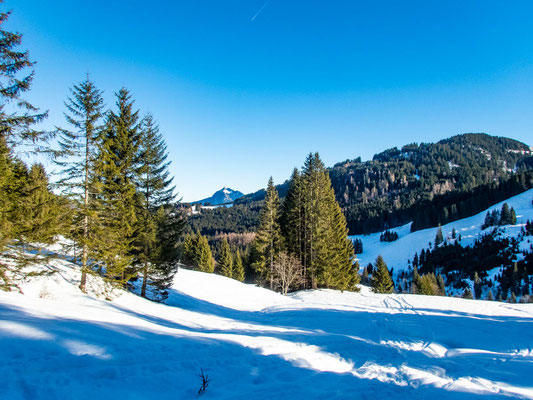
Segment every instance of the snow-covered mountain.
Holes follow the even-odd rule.
[[[225,187],[216,192],[210,197],[198,201],[192,202],[194,203],[207,204],[215,206],[216,205],[221,205],[231,203],[243,196],[242,192]]]
[[[361,239],[363,244],[363,253],[357,255],[361,266],[374,261],[378,255],[382,255],[388,265],[398,271],[408,267],[408,260],[412,260],[415,254],[428,247],[428,244],[434,241],[437,228],[432,228],[411,232],[409,223],[405,225],[391,230],[399,234],[398,240],[391,242],[380,242],[380,232],[368,235],[358,235],[350,236],[351,239]],[[509,225],[502,228],[505,235],[517,237],[527,220],[533,221],[533,188],[525,192],[501,202],[471,217],[452,222],[441,227],[444,237],[450,239],[453,229],[462,236],[461,245],[471,245],[483,234],[491,230],[482,228],[487,211],[499,210],[505,202],[516,210],[517,225]]]
[[[452,233],[454,229],[457,235],[461,237],[460,246],[471,246],[484,235],[494,230],[493,226],[482,230],[485,217],[488,211],[500,210],[504,202],[516,211],[516,225],[499,226],[496,237],[500,238],[511,237],[520,241],[517,247],[520,251],[529,249],[531,245],[531,236],[523,235],[521,233],[527,221],[533,221],[533,188],[527,191],[496,204],[489,208],[471,217],[449,223],[441,227],[444,239],[453,243]],[[363,252],[356,255],[360,265],[362,267],[375,261],[378,254],[383,257],[389,268],[393,268],[396,276],[398,272],[405,271],[409,266],[409,261],[413,259],[415,253],[420,254],[422,249],[428,249],[434,242],[437,228],[432,228],[411,232],[409,224],[389,230],[397,233],[399,237],[395,242],[384,242],[380,241],[381,232],[368,235],[358,235],[350,236],[351,239],[361,239],[363,246]],[[501,271],[500,267],[488,272],[490,278]],[[517,260],[522,258],[522,254],[516,254]]]
[[[364,286],[359,294],[329,290],[310,290],[283,296],[268,290],[220,276],[181,269],[178,273],[166,304],[155,303],[123,291],[99,296],[79,292],[79,267],[60,259],[48,263],[47,268],[56,274],[33,278],[21,287],[23,294],[0,292],[0,369],[4,384],[0,386],[0,399],[114,399],[118,397],[141,399],[188,399],[198,397],[201,370],[211,380],[202,397],[213,399],[320,399],[373,398],[376,394],[389,399],[478,399],[482,394],[492,399],[521,398],[533,399],[533,356],[530,333],[533,328],[533,304],[515,304],[421,295],[373,294]],[[91,277],[89,287],[94,289],[97,277]]]

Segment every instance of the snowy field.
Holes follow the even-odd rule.
[[[415,254],[428,247],[429,242],[434,243],[437,228],[430,228],[410,233],[410,223],[390,230],[398,233],[399,239],[393,242],[380,242],[379,238],[381,233],[376,233],[368,235],[358,235],[350,236],[351,239],[360,238],[363,243],[363,253],[357,255],[361,268],[369,263],[373,263],[378,255],[382,255],[389,268],[394,267],[395,272],[408,267],[408,260],[412,260]],[[517,220],[517,225],[502,227],[503,235],[516,237],[528,219],[533,222],[533,208],[532,204],[533,194],[533,188],[525,192],[501,202],[474,216],[449,223],[442,226],[442,231],[445,238],[450,239],[454,228],[462,238],[460,243],[464,246],[471,245],[483,234],[489,232],[494,228],[481,229],[488,211],[500,210],[504,202],[515,209]],[[528,249],[530,244],[524,243]]]
[[[48,278],[40,278],[23,286],[24,294],[0,292],[0,399],[7,399],[310,399],[422,399],[533,398],[533,304],[511,304],[440,297],[371,294],[364,286],[359,294],[325,290],[298,292],[288,297],[212,274],[180,270],[167,305],[154,303],[128,293],[116,294],[111,302],[77,291],[78,271],[67,261],[54,261],[51,266],[59,272]],[[206,391],[198,396],[201,368],[212,379]]]

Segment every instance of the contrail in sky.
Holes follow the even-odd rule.
[[[269,4],[271,0],[267,0],[258,11],[251,19],[250,22],[252,22],[258,17],[265,7]]]

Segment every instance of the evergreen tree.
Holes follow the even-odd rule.
[[[198,234],[197,238],[195,259],[197,260],[196,265],[199,271],[210,273],[214,273],[215,265],[210,246],[206,237],[200,234]]]
[[[445,296],[446,294],[446,289],[444,279],[442,275],[438,273],[437,278],[438,292],[437,294],[441,296]]]
[[[515,208],[511,208],[510,212],[510,216],[509,223],[511,225],[516,225],[517,222],[516,213],[514,209]]]
[[[516,303],[517,301],[517,300],[516,296],[514,292],[511,292],[511,296],[509,302],[512,303]]]
[[[465,299],[473,299],[473,297],[472,293],[469,288],[465,288],[465,289],[461,297]]]
[[[474,273],[474,294],[476,299],[480,299],[481,297],[482,287],[482,283],[476,270]]]
[[[238,281],[243,282],[245,278],[245,273],[242,259],[241,254],[239,250],[238,249],[234,257],[233,270],[233,275],[232,277]]]
[[[295,256],[303,263],[304,213],[304,203],[303,180],[297,168],[295,168],[290,179],[288,190],[282,205],[282,212],[280,220],[282,233],[284,238],[287,251]],[[302,275],[306,275],[305,269]]]
[[[15,239],[25,227],[20,225],[25,223],[26,219],[22,220],[16,217],[20,215],[21,196],[24,196],[23,189],[27,185],[28,171],[24,164],[13,155],[15,147],[22,144],[38,144],[48,139],[49,135],[44,132],[36,130],[32,127],[46,118],[47,113],[40,113],[38,109],[25,100],[22,96],[30,89],[34,76],[34,62],[30,61],[28,51],[19,51],[18,48],[22,41],[22,35],[5,30],[4,25],[12,12],[0,11],[0,18],[0,252],[4,251],[7,245]],[[15,276],[23,279],[26,274],[19,265],[18,260],[7,261],[5,256],[0,262],[0,289],[9,290],[18,287],[14,281]]]
[[[440,225],[439,223],[439,225],[436,233],[435,240],[435,247],[438,247],[442,242],[443,244],[444,239],[442,229]]]
[[[392,293],[394,289],[394,285],[389,273],[387,266],[382,257],[379,255],[376,260],[374,268],[371,279],[371,284],[372,290],[376,293]]]
[[[47,116],[47,112],[42,113],[22,97],[30,88],[34,77],[34,62],[29,59],[29,53],[25,51],[19,51],[18,47],[22,41],[22,34],[8,31],[3,28],[12,12],[2,12],[0,14],[0,136],[7,147],[11,149],[22,143],[35,143],[40,140],[46,140],[50,136],[46,133],[31,128],[36,124],[44,120]]]
[[[149,274],[152,284],[158,290],[157,297],[162,300],[168,297],[168,290],[172,284],[178,267],[179,251],[176,239],[183,231],[185,220],[181,214],[175,211],[175,207],[171,205],[167,205],[159,208],[156,214],[156,223],[157,227],[156,238],[156,244],[154,247],[154,255],[151,256],[154,267],[150,269]]]
[[[138,200],[135,183],[138,175],[139,137],[138,111],[134,111],[130,93],[123,87],[116,95],[118,112],[109,112],[103,139],[99,147],[94,186],[96,193],[94,204],[96,206],[98,223],[94,240],[98,259],[104,263],[106,277],[119,284],[125,284],[137,274],[133,267],[134,234],[137,222],[136,205]]]
[[[437,295],[439,292],[439,288],[437,280],[433,273],[429,273],[421,276],[419,280],[419,286],[418,293],[424,295]]]
[[[65,222],[64,211],[59,198],[51,192],[45,170],[42,164],[34,164],[29,171],[22,190],[18,205],[15,212],[15,218],[19,221],[17,225],[17,237],[21,243],[35,243],[50,244],[54,242],[55,236],[59,235],[66,226]]]
[[[487,295],[487,300],[489,301],[493,301],[494,299],[494,297],[492,292],[489,288],[489,291]]]
[[[418,272],[418,268],[416,264],[415,263],[413,270],[413,278],[411,286],[411,293],[414,294],[418,294],[420,290],[420,276]],[[424,250],[422,250],[424,253],[421,253],[421,260],[423,259],[422,255],[425,253]]]
[[[101,91],[97,89],[93,82],[87,77],[84,81],[70,89],[71,94],[65,104],[67,111],[65,115],[66,121],[72,130],[57,128],[59,148],[55,162],[61,167],[62,177],[59,182],[64,193],[75,207],[73,220],[74,224],[72,231],[74,239],[82,250],[81,258],[82,270],[80,285],[80,290],[85,291],[87,274],[91,269],[88,263],[90,259],[94,259],[94,254],[90,255],[92,240],[91,222],[95,217],[94,210],[90,205],[91,198],[90,194],[95,191],[91,186],[95,179],[95,165],[98,147],[102,132],[103,100]]]
[[[303,241],[303,264],[312,288],[320,286],[343,290],[354,290],[359,278],[357,267],[353,262],[354,255],[352,243],[347,237],[346,220],[335,198],[328,173],[318,154],[318,153],[308,155],[302,172],[303,186],[303,211],[304,216]]]
[[[141,296],[145,297],[147,283],[152,274],[158,275],[158,268],[167,268],[168,264],[177,260],[165,260],[162,264],[158,262],[159,257],[156,249],[159,244],[157,232],[158,228],[158,215],[170,217],[174,222],[173,237],[167,239],[176,242],[181,232],[177,228],[183,224],[178,224],[176,215],[171,216],[163,212],[158,214],[158,210],[162,208],[169,208],[175,197],[173,192],[175,188],[171,185],[173,178],[169,177],[168,168],[170,164],[167,160],[167,147],[152,116],[148,114],[143,119],[140,126],[138,165],[137,174],[135,178],[138,196],[136,204],[138,221],[135,231],[135,252],[136,260],[140,267],[143,278],[143,282],[141,290]],[[159,222],[164,224],[164,220]]]
[[[221,242],[221,247],[219,259],[216,268],[216,272],[221,275],[228,277],[233,277],[233,261],[231,251],[227,239],[224,237]]]
[[[456,239],[457,236],[455,228],[452,228],[452,239]]]
[[[270,289],[273,289],[273,275],[274,263],[282,247],[282,237],[279,223],[280,211],[280,203],[278,193],[274,185],[272,176],[268,182],[264,204],[260,216],[260,225],[257,231],[256,236],[252,244],[252,249],[254,256],[253,266],[262,281],[269,282]]]
[[[499,225],[507,225],[511,223],[511,212],[507,203],[505,202],[502,206],[500,213],[500,216]]]

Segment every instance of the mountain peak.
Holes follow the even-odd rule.
[[[225,186],[217,191],[210,197],[197,201],[192,203],[199,203],[205,205],[205,204],[216,205],[221,205],[231,203],[243,196],[243,193],[239,191],[230,188]]]

